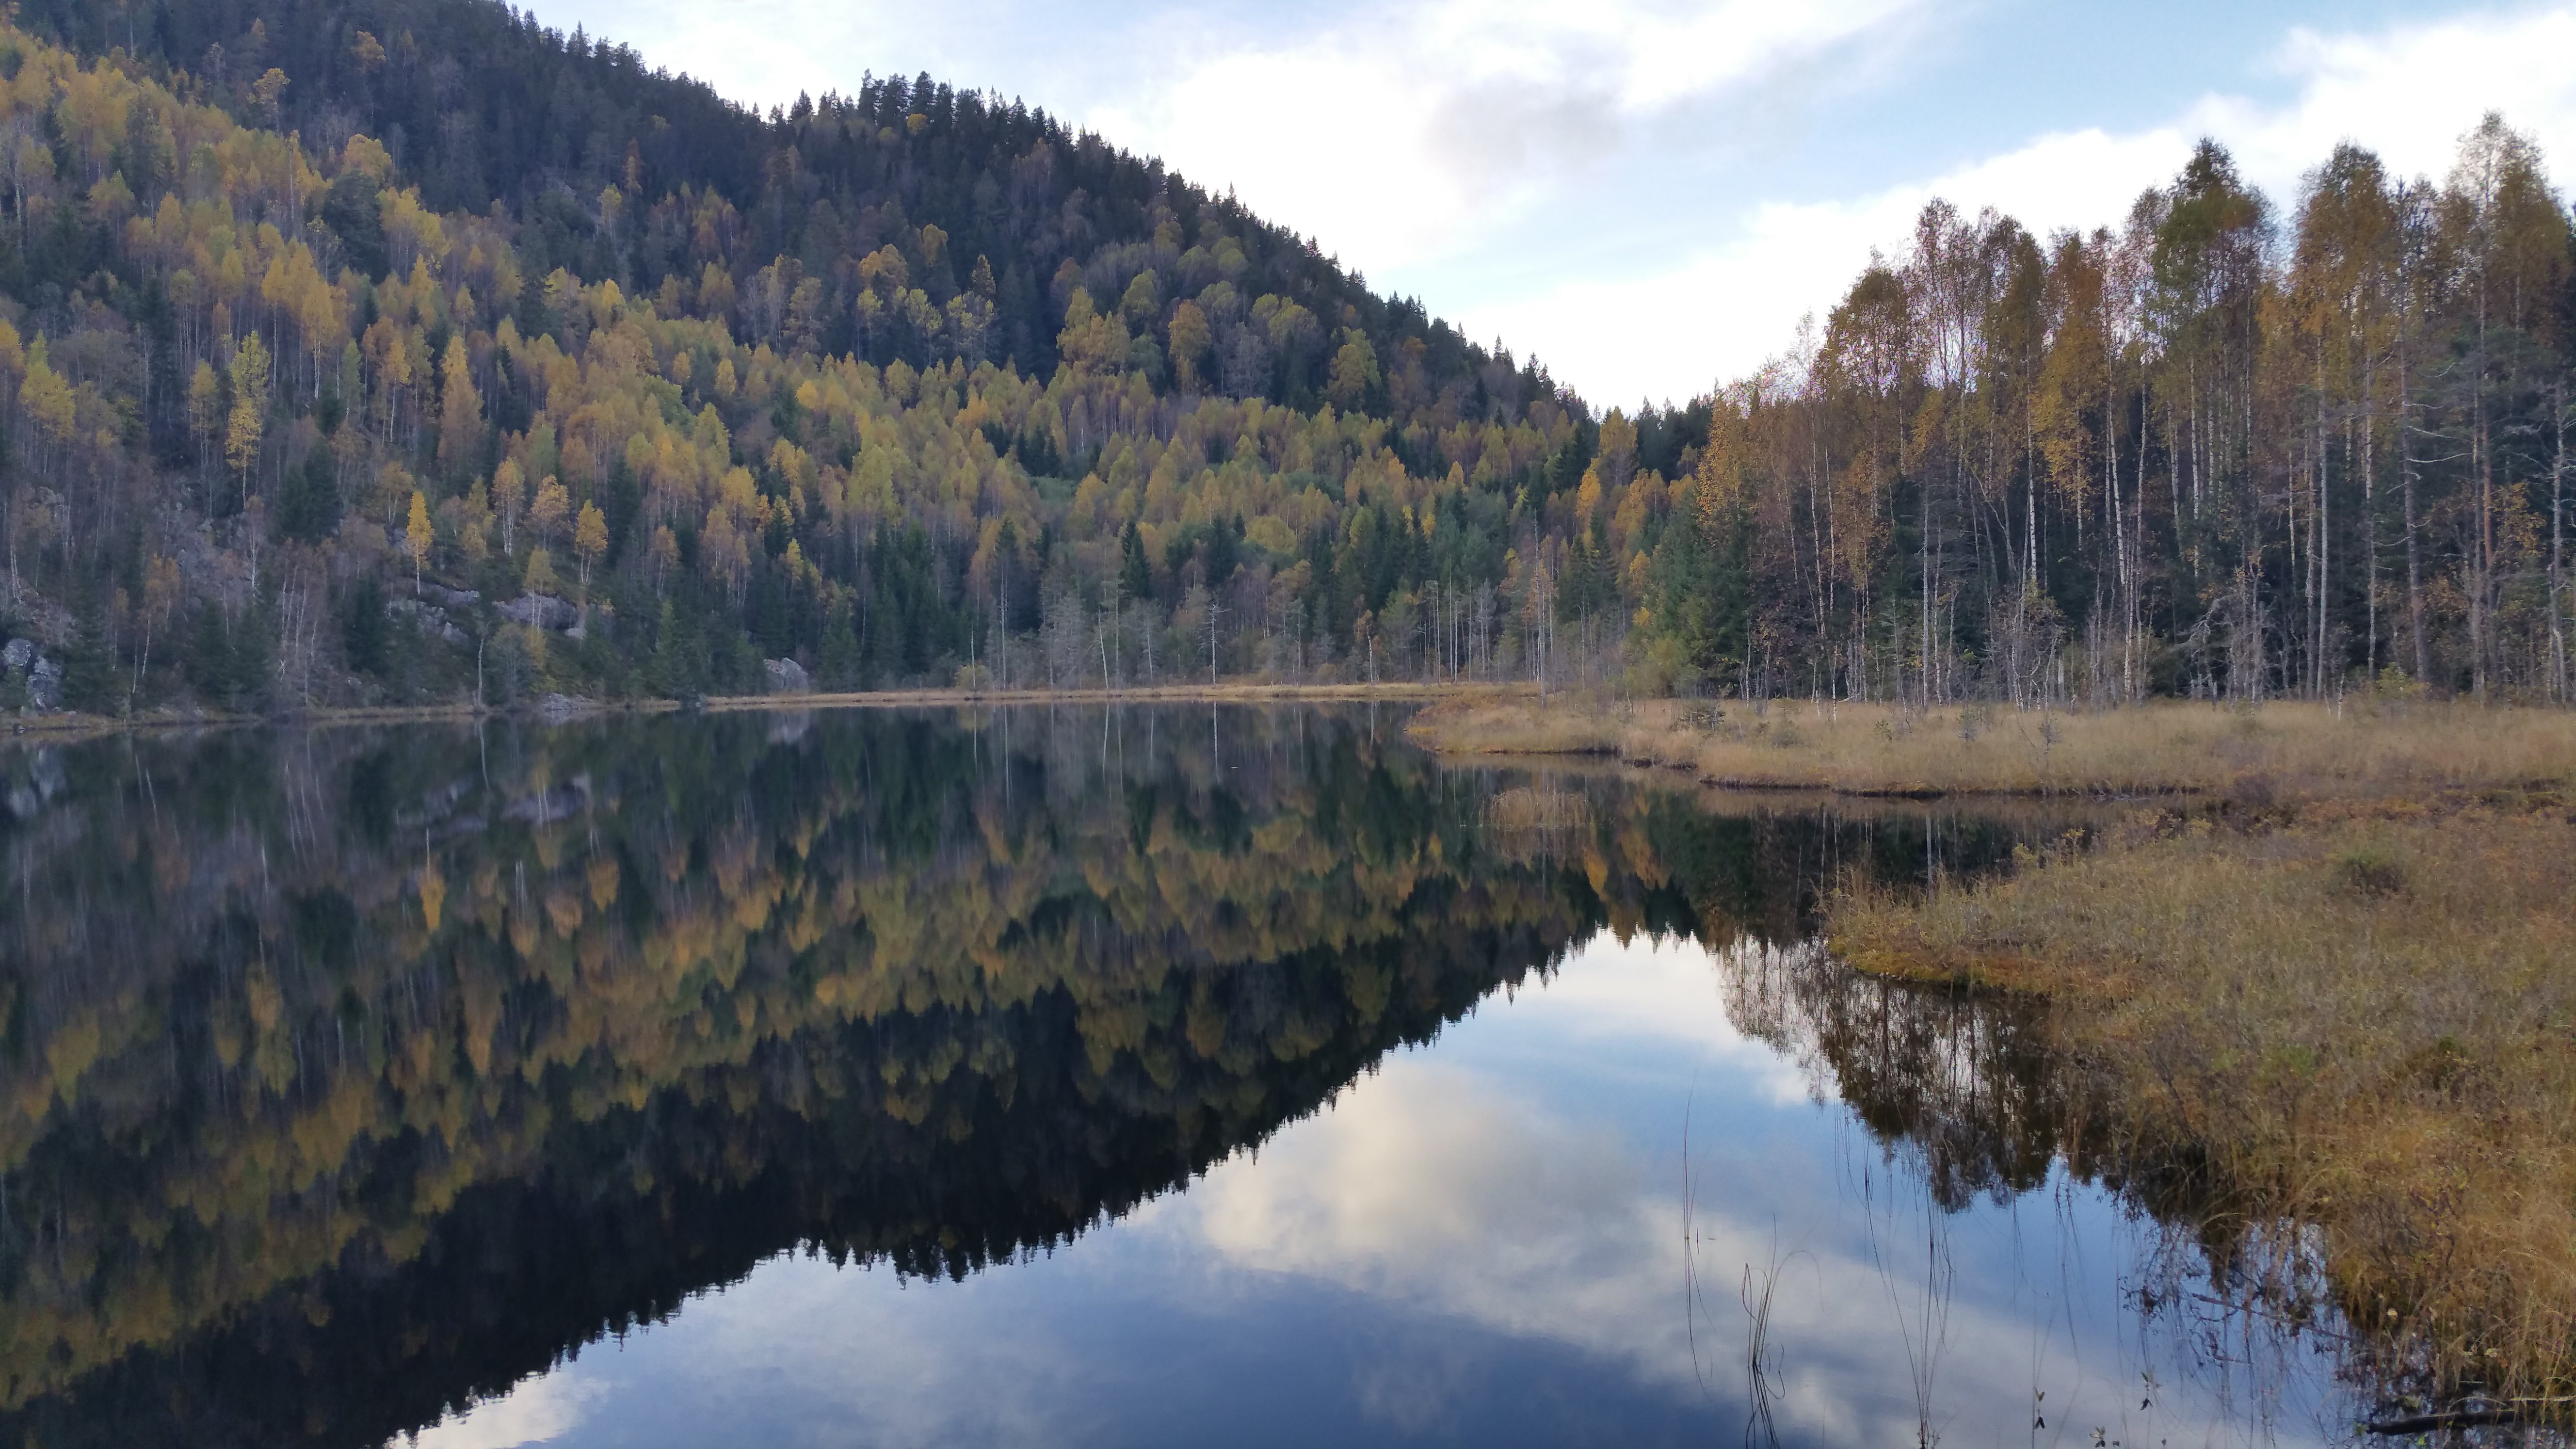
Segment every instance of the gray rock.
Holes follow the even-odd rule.
[[[470,607],[480,600],[479,591],[448,589],[437,585],[423,583],[418,591],[422,596],[452,608]]]
[[[593,701],[551,692],[540,697],[536,706],[537,715],[548,724],[560,724],[595,711],[597,707]]]
[[[53,712],[61,707],[62,668],[59,663],[37,654],[28,674],[28,695],[31,706],[39,712]]]
[[[11,638],[0,652],[0,666],[11,671],[23,671],[29,668],[35,657],[37,648],[33,641],[25,638]]]
[[[579,622],[580,612],[576,606],[565,600],[541,594],[530,593],[497,606],[500,613],[516,622],[555,631],[564,631]]]
[[[811,691],[810,679],[806,670],[793,659],[780,658],[765,660],[769,693],[806,693]]]
[[[424,632],[432,634],[453,645],[469,646],[472,641],[470,636],[453,622],[442,608],[416,599],[395,599],[387,603],[388,612],[409,618]]]

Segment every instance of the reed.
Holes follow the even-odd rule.
[[[2391,796],[2310,805],[2288,814],[2139,815],[2092,844],[2032,853],[2011,877],[1926,894],[1848,887],[1828,906],[1832,950],[1863,970],[2004,986],[2047,998],[2051,1026],[2141,1160],[2187,1163],[2240,1222],[2301,1221],[2323,1230],[2323,1269],[2336,1301],[2395,1367],[2455,1392],[2471,1389],[2521,1402],[2530,1416],[2564,1421],[2576,1378],[2576,817],[2551,797],[2480,801]],[[2529,772],[2528,742],[2469,749],[2470,769]],[[2444,769],[2421,755],[2422,725],[2397,728],[2384,756]],[[2304,743],[2281,753],[2306,762]]]
[[[1816,788],[1861,795],[1924,796],[1985,793],[2113,797],[2183,793],[2226,795],[2255,803],[2346,796],[2390,798],[2494,787],[2566,789],[2576,785],[2576,711],[2434,703],[2277,703],[2248,707],[2174,702],[2098,712],[2022,711],[1977,703],[1924,711],[1895,706],[1776,701],[1761,709],[1735,702],[1619,701],[1563,696],[1553,700],[1465,698],[1428,705],[1407,727],[1417,741],[1439,752],[1465,754],[1596,754],[1683,771],[1708,785],[1736,788]]]

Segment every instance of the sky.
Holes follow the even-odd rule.
[[[1894,258],[1930,197],[2011,214],[2036,233],[2118,224],[2139,191],[2169,181],[2199,137],[2216,137],[2288,217],[2306,174],[2346,139],[2376,150],[2399,174],[2442,178],[2462,136],[2490,109],[2539,142],[2563,196],[2576,169],[2576,6],[2172,1],[2151,6],[2011,0],[1555,0],[1287,0],[1283,3],[1076,3],[1060,0],[534,0],[540,20],[634,46],[649,62],[702,77],[731,98],[765,106],[902,73],[1017,97],[1173,169],[1318,242],[1381,291],[1414,296],[1473,336],[1538,359],[1597,406],[1686,400],[1792,349],[1802,317],[1823,318],[1875,250]]]

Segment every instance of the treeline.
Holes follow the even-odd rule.
[[[2007,217],[1928,206],[1903,257],[1871,266],[1795,352],[1711,398],[1712,433],[1687,485],[1689,526],[1666,534],[1647,572],[1640,656],[1665,678],[1741,690],[1907,700],[2330,696],[2364,683],[2490,698],[2570,699],[2567,436],[2575,300],[2569,222],[2531,142],[2492,116],[2463,142],[2444,182],[2396,177],[2370,152],[2345,144],[2308,177],[2286,225],[2216,145],[2205,142],[2171,185],[2142,194],[2121,226],[2037,238]]]

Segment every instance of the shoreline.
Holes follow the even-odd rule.
[[[1728,792],[1809,791],[1862,799],[2071,798],[2103,803],[2225,799],[2261,813],[2326,799],[2428,799],[2468,792],[2505,792],[2528,796],[2576,795],[2576,711],[2510,705],[2352,700],[2337,703],[2285,700],[2250,706],[2163,700],[2086,712],[1966,702],[1926,710],[1897,705],[1774,701],[1766,709],[1729,702],[1650,700],[1587,707],[1577,697],[1540,704],[1524,696],[1437,700],[1404,726],[1414,742],[1444,758],[1496,760],[1586,757],[1685,776],[1703,788]]]
[[[107,716],[71,713],[23,716],[8,720],[5,739],[33,743],[57,743],[118,735],[264,727],[322,728],[513,719],[553,725],[607,717],[691,712],[730,713],[823,709],[988,708],[1048,705],[1344,703],[1512,698],[1535,687],[1509,683],[1348,682],[1327,684],[1223,683],[1118,688],[971,690],[953,687],[704,697],[691,702],[664,698],[613,700],[569,698],[570,708],[518,707],[502,709],[463,703],[387,706],[320,707],[270,714],[210,712]]]

